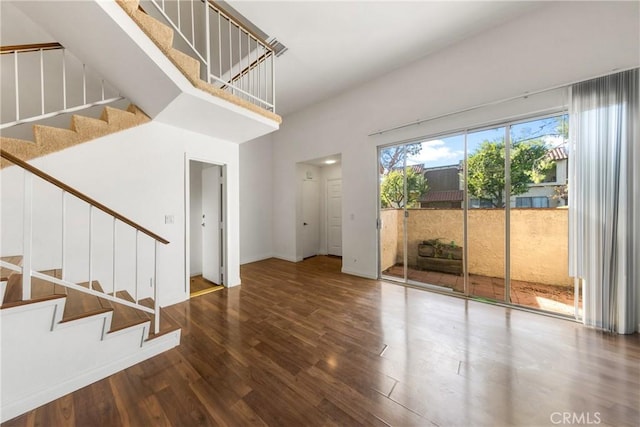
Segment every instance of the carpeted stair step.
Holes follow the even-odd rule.
[[[150,118],[136,106],[130,103],[126,111],[109,106],[105,106],[99,119],[92,118],[80,115],[73,115],[71,119],[71,129],[64,129],[41,125],[34,125],[33,129],[35,142],[20,139],[1,137],[0,142],[3,149],[25,161],[68,148],[74,145],[149,122]],[[0,169],[13,164],[9,162],[3,159],[0,163]]]
[[[0,137],[0,145],[3,149],[24,160],[28,160],[39,156],[40,149],[38,145],[31,141],[21,139],[5,137]],[[4,158],[0,160],[0,169],[14,165]]]
[[[107,106],[104,108],[100,118],[103,121],[107,122],[112,132],[115,132],[136,126],[140,124],[148,122],[150,120],[148,116],[131,103],[126,111],[120,109]]]
[[[139,0],[116,0],[119,5],[130,15],[132,14],[138,9],[139,5]]]
[[[192,57],[176,49],[172,48],[166,53],[169,58],[182,72],[190,81],[194,86],[200,79],[200,62]]]
[[[136,9],[130,16],[156,45],[165,53],[172,48],[174,33],[171,27],[164,24],[140,10]]]
[[[40,146],[40,153],[50,153],[58,151],[80,143],[84,141],[78,133],[72,130],[40,125],[34,125],[33,127],[35,144]]]
[[[107,121],[101,120],[79,115],[73,115],[71,119],[71,130],[76,132],[84,142],[85,141],[93,139],[112,133],[113,131],[110,125]]]

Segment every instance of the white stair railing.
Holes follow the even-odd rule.
[[[31,299],[31,278],[37,278],[146,312],[154,315],[154,332],[159,333],[160,321],[159,290],[158,283],[158,247],[170,242],[75,189],[5,151],[0,149],[0,157],[17,166],[23,170],[22,213],[23,240],[22,245],[22,266],[0,260],[0,267],[22,273],[22,300]],[[62,277],[39,271],[33,267],[36,249],[33,244],[36,239],[34,231],[34,177],[54,189],[61,192],[62,243],[60,267],[62,271]],[[110,248],[101,248],[101,254],[112,252],[111,267],[113,273],[111,287],[103,292],[94,288],[95,281],[105,282],[95,272],[93,251],[99,248],[96,240],[95,211],[99,211],[111,221],[113,235]],[[88,207],[88,259],[76,256],[72,257],[67,254],[67,245],[65,241],[69,233],[68,222],[78,225],[77,212],[74,223],[67,218],[69,206],[72,201]],[[134,259],[125,261],[131,268],[132,274],[127,283],[133,282],[133,286],[119,286],[116,274],[121,258],[119,251],[127,252],[127,242],[120,242],[116,231],[118,227],[124,227],[135,232],[134,250]],[[72,263],[87,262],[88,279],[86,287],[67,279],[65,273]],[[147,271],[151,276],[149,286],[140,283],[140,259],[147,259],[151,272]],[[131,289],[133,301],[118,295],[119,291]],[[153,307],[149,307],[140,301],[149,297],[153,302]],[[143,238],[147,241],[146,252],[142,250]],[[52,205],[46,215],[55,216]],[[4,168],[3,173],[13,168]],[[39,241],[46,240],[40,237]]]
[[[2,112],[0,129],[48,118],[84,109],[93,106],[107,104],[122,99],[118,92],[103,79],[67,51],[58,42],[12,46],[1,46],[0,51],[0,65],[2,80]]]
[[[155,11],[149,10],[149,14],[171,26],[178,38],[174,43],[176,48],[190,51],[185,53],[194,55],[202,64],[201,76],[203,80],[265,109],[275,112],[275,83],[274,50],[272,46],[232,17],[219,6],[208,0],[187,0],[179,1],[149,0],[155,7]]]

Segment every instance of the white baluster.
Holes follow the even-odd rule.
[[[32,260],[32,198],[33,194],[32,179],[32,175],[29,171],[24,171],[24,189],[23,212],[23,254],[22,277],[22,299],[27,300],[31,299],[31,282]]]
[[[116,219],[117,218],[113,217],[113,227],[112,225],[113,231],[113,237],[112,260],[112,286],[113,284],[112,292],[112,296],[115,297],[116,295]]]
[[[66,80],[66,50],[64,49],[62,50],[63,60],[62,65],[63,83],[62,81],[63,87],[63,109],[65,110],[67,109]]]
[[[93,289],[92,281],[93,275],[93,264],[92,260],[93,244],[93,206],[89,204],[89,248],[88,252],[89,260],[89,289]]]
[[[62,234],[61,239],[62,243],[61,254],[61,267],[62,271],[61,278],[64,280],[66,276],[66,253],[65,249],[66,245],[66,196],[65,198],[66,191],[63,190],[62,193],[61,203],[62,209],[62,222],[61,226]]]
[[[191,34],[192,40],[191,38],[192,45],[195,50],[196,45],[195,38],[195,32],[194,21],[195,23],[194,14],[194,7],[193,0],[191,0],[190,4],[191,20]],[[205,6],[205,11],[207,8],[205,4]],[[208,35],[208,30],[207,33]]]
[[[154,297],[154,333],[159,333],[160,327],[160,313],[159,296],[159,292],[157,280],[157,252],[158,242],[154,240],[154,275],[153,279]]]
[[[44,66],[43,49],[39,49],[40,57],[40,80],[41,88],[40,86],[41,92],[41,114],[43,114],[44,116],[45,110],[45,99],[44,78]]]
[[[84,64],[82,64],[83,76],[82,75],[83,83],[83,103],[85,106],[87,102],[86,89],[86,65]]]
[[[20,116],[19,93],[19,76],[18,57],[18,53],[16,50],[14,53],[14,69],[15,91],[15,101],[16,117],[16,121],[20,120]]]
[[[135,242],[135,261],[134,282],[134,297],[137,305],[139,300],[138,293],[138,244],[139,230],[136,229]]]
[[[221,36],[221,16],[220,12],[217,12],[218,20],[218,54],[219,68],[219,72],[218,77],[222,79],[222,57]]]
[[[206,39],[205,43],[206,47],[205,46],[206,52],[206,81],[211,84],[211,54],[210,49],[211,51],[210,40],[210,10],[207,0],[204,4],[205,16],[205,29]]]

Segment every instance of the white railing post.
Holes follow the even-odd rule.
[[[92,283],[93,273],[93,264],[92,260],[93,244],[93,206],[89,204],[89,251],[88,249],[89,263],[88,267],[89,269],[89,289],[93,289]]]
[[[17,50],[14,54],[14,69],[15,91],[15,97],[16,121],[20,120],[20,115],[19,92],[19,77],[18,54]]]
[[[139,299],[138,294],[138,244],[139,230],[136,230],[135,239],[135,258],[134,279],[134,296],[136,304],[138,304]]]
[[[62,73],[63,83],[63,110],[67,110],[67,100],[66,79],[66,51],[64,48],[62,51]]]
[[[41,92],[41,114],[45,114],[45,99],[44,78],[44,58],[43,49],[39,49],[40,57],[40,80],[41,88],[40,86]]]
[[[219,69],[219,73],[218,78],[222,78],[222,53],[221,32],[221,15],[219,11],[217,11],[218,21],[218,55]],[[209,6],[206,7],[209,9]]]
[[[272,50],[271,53],[271,61],[272,83],[272,99],[271,103],[272,105],[272,109],[275,113],[276,98],[275,93],[276,88],[275,77],[275,54]]]
[[[233,94],[234,93],[233,86],[231,85],[233,72],[232,74],[232,70],[233,68],[232,51],[232,37],[231,22],[227,20],[228,24],[229,46],[229,77],[228,82],[231,86],[231,93]]]
[[[112,294],[115,298],[116,294],[116,219],[117,218],[113,217],[112,228],[113,237],[112,258]]]
[[[66,245],[66,200],[65,195],[66,193],[63,189],[62,194],[62,198],[61,202],[62,210],[62,222],[61,227],[62,233],[61,240],[62,244],[61,253],[61,278],[65,281],[66,273],[66,253],[65,249]]]
[[[195,29],[194,25],[195,21],[194,12],[194,3],[193,5],[194,0],[191,0],[190,4],[191,20],[191,36],[192,44],[194,48],[196,47],[195,38]],[[206,8],[206,3],[205,6]]]
[[[210,9],[208,5],[208,1],[205,0],[204,6],[205,14],[205,31],[206,39],[205,43],[206,55],[206,80],[209,84],[211,81],[210,76],[211,72],[210,37]]]
[[[32,261],[32,204],[33,188],[32,183],[33,181],[31,172],[24,171],[24,189],[23,212],[23,254],[22,277],[22,299],[27,300],[31,299],[31,283]]]
[[[157,250],[158,242],[154,240],[154,275],[153,279],[154,295],[154,332],[155,334],[159,333],[160,327],[160,315],[159,292],[157,280],[157,265],[158,267],[157,258]]]
[[[87,100],[86,102],[87,97],[86,92],[87,92],[86,81],[86,65],[84,64],[82,64],[83,76],[82,75],[83,87],[83,104],[87,105]]]

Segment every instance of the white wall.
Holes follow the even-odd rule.
[[[240,165],[240,262],[243,264],[273,257],[273,212],[278,213],[277,207],[272,206],[272,145],[271,134],[240,145],[239,151]]]
[[[424,118],[593,77],[640,64],[638,2],[563,2],[548,4],[523,17],[455,45],[341,95],[286,117],[280,131],[273,135],[273,170],[274,254],[285,259],[296,259],[300,244],[297,240],[296,164],[307,159],[318,158],[337,152],[342,152],[343,196],[343,271],[367,277],[377,277],[376,189],[377,183],[376,146],[415,137],[459,128],[521,113],[549,110],[567,103],[564,91],[531,97],[497,107],[373,137],[366,136],[377,130]]]
[[[31,161],[34,165],[101,202],[170,241],[166,246],[160,245],[158,252],[158,279],[161,292],[160,299],[161,305],[169,305],[188,298],[187,270],[185,272],[185,251],[188,246],[188,232],[185,228],[185,155],[203,161],[227,165],[227,268],[226,281],[228,286],[239,285],[239,176],[238,145],[156,122],[152,122],[98,139]],[[19,241],[13,248],[6,245],[9,239],[4,237],[4,230],[13,222],[5,210],[8,205],[6,188],[11,188],[8,179],[15,167],[2,170],[3,200],[2,225],[3,230],[2,249],[3,255],[11,255],[13,251],[22,249]],[[46,252],[55,252],[59,246],[59,239],[38,241],[37,246],[41,257],[46,257]],[[44,224],[48,221],[44,215],[50,210],[56,216],[55,204],[35,210],[38,224]],[[174,215],[174,224],[165,224],[165,215]],[[75,252],[69,252],[68,257],[84,252],[80,246]],[[86,230],[86,224],[78,222],[76,228]],[[119,231],[118,235],[130,240],[124,233]],[[55,256],[48,261],[57,262]]]

